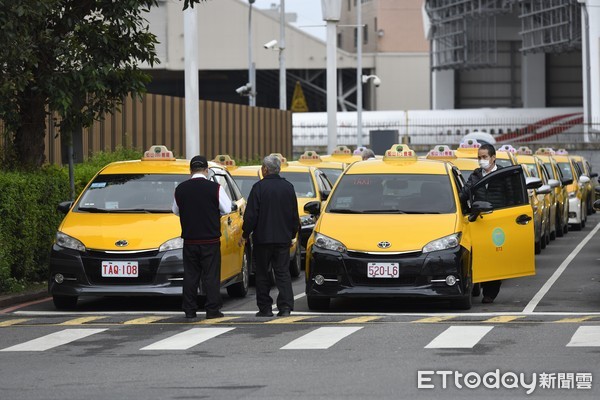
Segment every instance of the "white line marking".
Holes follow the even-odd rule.
[[[451,326],[444,331],[428,344],[425,348],[473,348],[487,333],[493,329],[493,326]]]
[[[361,327],[321,327],[299,338],[294,340],[281,348],[282,349],[327,349],[342,339],[363,328]]]
[[[194,328],[159,341],[145,347],[141,348],[141,350],[186,350],[194,346],[232,330],[236,328]]]
[[[588,242],[596,233],[600,228],[600,222],[595,227],[568,256],[561,264],[554,273],[526,306],[523,311],[523,313],[532,313],[539,303],[555,282],[556,282],[567,267]]]
[[[600,326],[580,326],[577,330],[566,347],[600,347]]]
[[[66,329],[61,331],[57,332],[10,347],[0,350],[1,351],[43,351],[81,339],[106,330],[108,329]]]

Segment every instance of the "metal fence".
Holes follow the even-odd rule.
[[[277,152],[288,156],[292,156],[292,115],[290,111],[208,101],[201,100],[199,104],[200,124],[200,151],[210,159],[219,154],[228,154],[233,158],[239,160],[249,160],[259,158],[272,152]],[[97,151],[110,151],[120,146],[144,150],[155,144],[165,145],[179,158],[185,158],[185,102],[183,98],[159,95],[145,94],[142,99],[127,97],[121,107],[105,117],[102,121],[96,121],[93,126],[83,131],[83,154],[85,159]],[[62,149],[60,135],[56,126],[56,117],[50,115],[46,121],[45,154],[48,163],[60,165],[62,161]],[[6,136],[2,134],[0,140],[0,148]],[[0,132],[4,133],[1,124]]]

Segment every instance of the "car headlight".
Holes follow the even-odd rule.
[[[450,235],[434,240],[425,245],[422,250],[423,253],[428,253],[428,252],[444,250],[453,248],[459,245],[460,241],[461,233],[455,233]]]
[[[182,249],[183,247],[184,241],[181,237],[177,237],[169,240],[163,243],[159,248],[159,252],[167,251],[171,250]]]
[[[346,247],[340,242],[327,236],[315,232],[314,245],[316,247],[328,250],[336,251],[342,253],[347,251]]]
[[[316,222],[316,217],[313,215],[305,215],[300,217],[301,225],[303,226],[314,225]]]
[[[61,247],[69,249],[76,250],[81,252],[85,252],[85,247],[82,242],[62,232],[58,231],[56,235],[56,244]]]

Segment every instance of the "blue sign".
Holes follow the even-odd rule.
[[[505,235],[504,231],[500,228],[496,228],[492,233],[492,239],[496,247],[500,247],[504,244],[505,240]]]

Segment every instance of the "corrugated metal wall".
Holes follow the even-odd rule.
[[[199,106],[200,120],[200,151],[210,159],[219,154],[228,154],[236,160],[248,160],[260,158],[272,152],[278,152],[292,158],[292,113],[288,111],[200,100]],[[103,121],[96,121],[93,126],[83,131],[83,151],[86,158],[98,151],[110,151],[120,146],[145,150],[154,144],[166,145],[179,158],[185,158],[185,102],[183,98],[148,94],[143,96],[142,100],[127,98],[120,110],[111,115],[107,115]],[[52,122],[52,118],[48,118],[45,142],[45,153],[48,163],[61,164],[61,144],[57,129]]]

